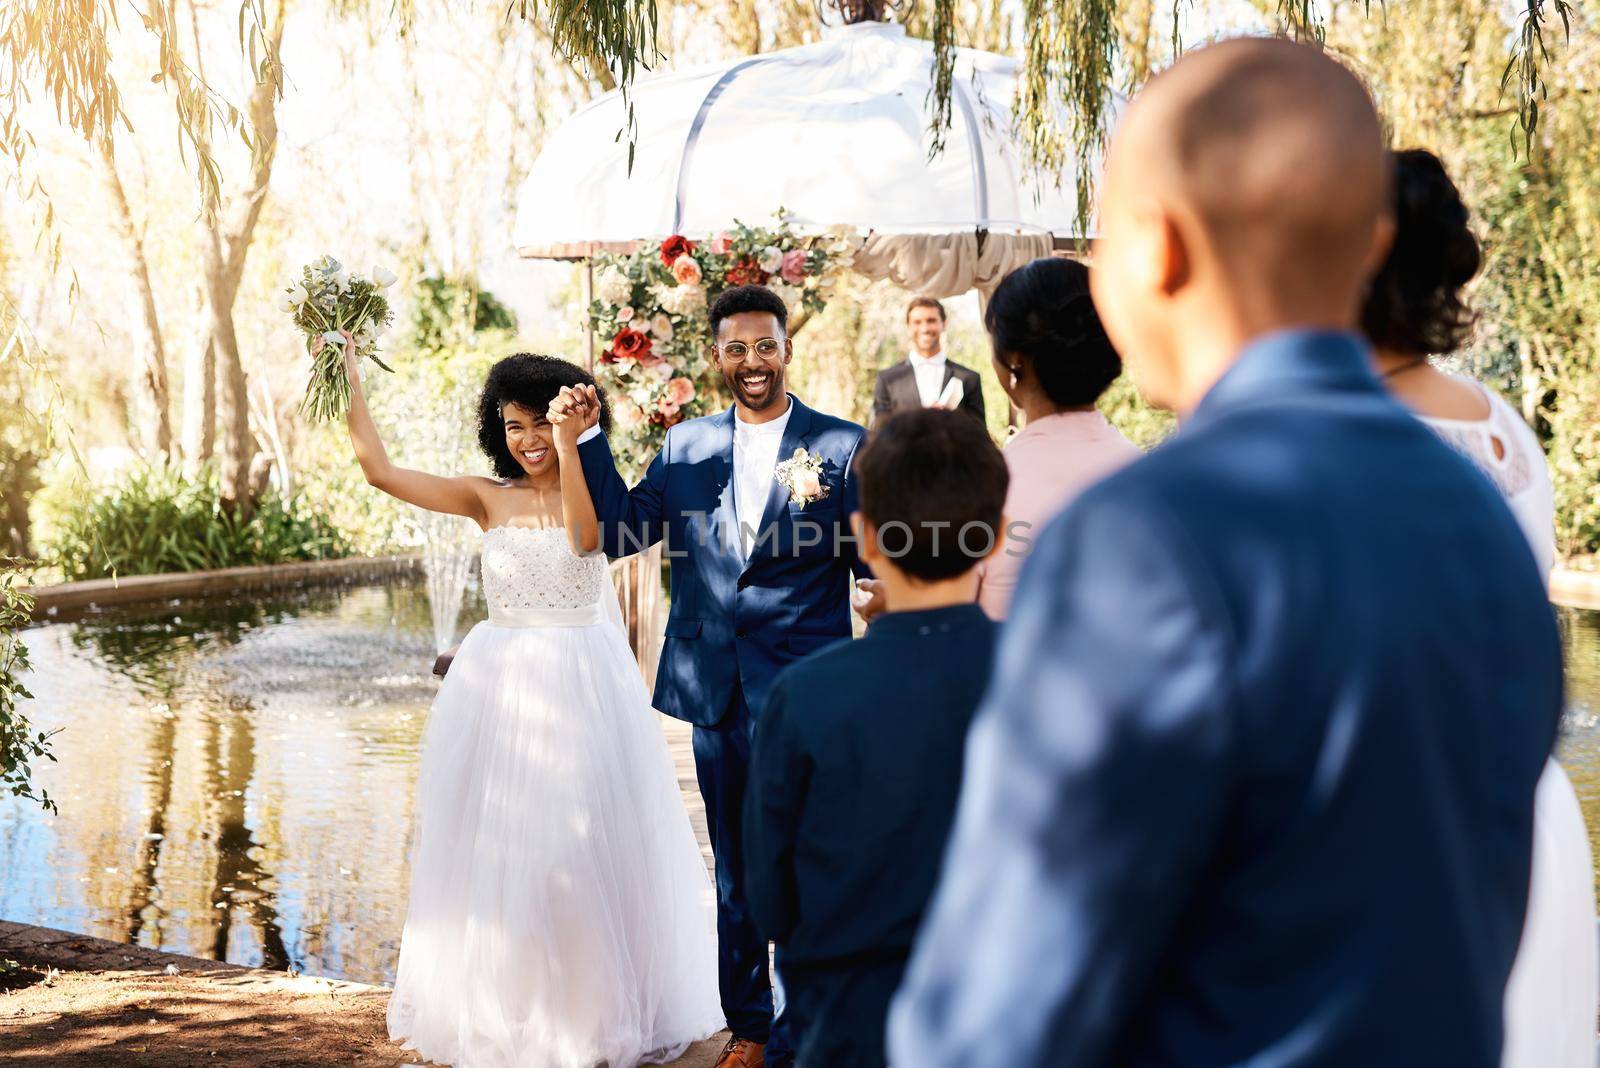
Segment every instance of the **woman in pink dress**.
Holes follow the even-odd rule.
[[[1005,506],[1007,533],[1004,546],[982,565],[978,603],[992,619],[1005,618],[1025,558],[1038,531],[1084,488],[1139,456],[1141,451],[1111,425],[1095,406],[1098,399],[1122,371],[1121,360],[1103,330],[1089,294],[1088,269],[1076,261],[1056,257],[1033,260],[1005,277],[989,302],[984,322],[991,336],[995,368],[1011,401],[1023,413],[1025,424],[1003,449],[1011,480]]]

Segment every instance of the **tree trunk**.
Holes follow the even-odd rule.
[[[253,508],[249,476],[255,450],[249,426],[248,386],[239,351],[232,315],[232,303],[237,290],[237,277],[231,278],[220,250],[219,235],[213,230],[206,245],[205,272],[210,347],[215,357],[216,389],[216,462],[222,499],[225,505],[248,515]]]
[[[210,336],[208,345],[215,359],[217,436],[216,455],[222,501],[248,514],[254,505],[249,479],[255,448],[249,425],[248,385],[241,358],[232,313],[250,244],[268,189],[276,148],[276,86],[269,78],[253,86],[247,106],[253,134],[249,180],[226,223],[220,216],[207,222],[202,248],[206,275],[205,290]],[[281,43],[284,26],[284,6],[276,3],[271,33],[274,51]]]
[[[134,224],[131,210],[117,167],[110,138],[102,138],[98,145],[102,179],[111,204],[112,230],[118,242],[123,261],[121,266],[128,283],[128,329],[131,343],[129,389],[134,414],[132,436],[138,451],[148,460],[167,457],[172,451],[167,367],[158,314],[141,235]]]
[[[182,450],[184,471],[193,477],[213,456],[215,430],[215,362],[209,327],[203,326],[187,347],[184,359]],[[205,307],[203,288],[197,299]]]

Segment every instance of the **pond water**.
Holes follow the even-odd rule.
[[[370,982],[391,982],[405,908],[412,791],[421,734],[433,692],[431,622],[419,579],[274,595],[254,605],[196,602],[124,610],[29,630],[26,637],[35,662],[30,712],[40,729],[64,728],[55,740],[60,763],[38,769],[38,780],[60,804],[58,817],[11,798],[0,799],[0,916],[194,955]],[[1562,751],[1593,828],[1600,829],[1600,614],[1563,610],[1571,698]],[[462,628],[484,615],[481,599],[469,598]]]

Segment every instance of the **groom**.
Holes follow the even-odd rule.
[[[601,545],[612,558],[630,555],[663,539],[671,568],[671,607],[653,701],[658,710],[694,725],[694,758],[716,862],[721,1003],[732,1035],[717,1068],[783,1067],[793,1063],[780,1018],[775,1025],[766,940],[756,927],[745,898],[742,818],[753,726],[779,669],[851,633],[849,590],[852,570],[865,577],[847,524],[857,505],[852,460],[866,432],[858,425],[809,409],[783,387],[793,352],[784,301],[763,286],[738,286],[722,292],[709,311],[715,359],[734,400],[733,409],[673,426],[641,482],[630,491],[617,472],[591,392],[564,391],[551,406],[551,420],[580,417],[590,426],[579,439],[579,454],[601,528]],[[807,468],[781,482],[779,467],[799,451]]]

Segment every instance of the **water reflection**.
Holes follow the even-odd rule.
[[[419,579],[278,595],[252,604],[184,603],[41,627],[27,635],[36,666],[31,712],[42,729],[64,728],[56,744],[60,763],[39,767],[41,782],[61,803],[58,817],[10,798],[0,799],[0,916],[201,956],[368,981],[390,981],[404,915],[413,786],[420,736],[433,693],[431,620]],[[1593,829],[1600,830],[1600,613],[1563,612],[1568,651],[1569,708],[1561,751]],[[473,595],[463,625],[483,617],[483,603]]]
[[[1597,893],[1600,893],[1600,612],[1566,609],[1560,614],[1567,651],[1567,706],[1558,753],[1579,798],[1590,833],[1592,851],[1597,863]]]
[[[36,666],[31,712],[41,729],[64,728],[56,743],[60,763],[39,769],[42,783],[60,798],[61,814],[53,817],[7,797],[0,801],[0,915],[196,955],[372,981],[390,980],[405,900],[412,789],[420,734],[436,684],[428,673],[433,647],[428,607],[417,583],[404,582],[290,594],[249,605],[183,603],[38,628],[28,635]],[[469,603],[470,619],[482,618],[482,605]]]

